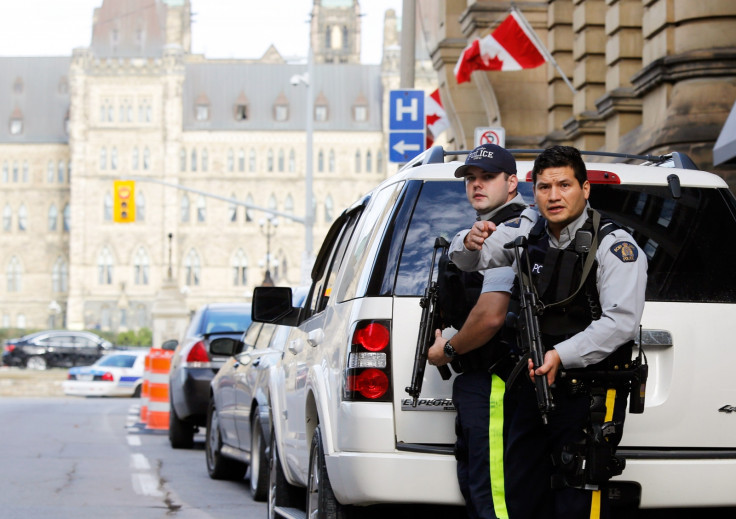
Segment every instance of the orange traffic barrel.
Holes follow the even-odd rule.
[[[149,394],[146,425],[150,429],[168,429],[169,425],[170,399],[169,401],[169,371],[173,352],[156,348],[151,350],[150,357],[150,375],[148,388]]]
[[[149,394],[150,372],[150,350],[144,360],[144,371],[141,389],[141,401],[139,422],[143,424],[147,424],[148,412]]]

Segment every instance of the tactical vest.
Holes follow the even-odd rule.
[[[545,228],[546,219],[540,217],[528,236],[528,245],[527,252],[531,268],[531,280],[536,289],[539,299],[546,307],[540,318],[540,327],[545,348],[549,350],[555,345],[584,330],[591,322],[600,318],[602,314],[596,282],[597,261],[594,260],[591,269],[580,287],[583,267],[587,252],[575,250],[581,231],[597,237],[598,246],[604,236],[619,228],[611,219],[602,218],[597,233],[593,233],[593,223],[589,216],[568,247],[561,249],[550,247],[548,235]],[[552,304],[565,300],[576,293],[572,300],[561,306]],[[522,257],[522,266],[527,264]]]
[[[438,285],[438,304],[444,325],[460,330],[479,297],[482,289],[483,277],[482,272],[465,272],[459,269],[450,259],[446,252],[439,260]],[[456,357],[451,365],[456,372],[486,371],[508,352],[508,346],[502,344],[505,329],[501,328],[488,343],[474,350]],[[519,217],[526,207],[518,204],[510,204],[502,209],[488,220],[497,225]]]

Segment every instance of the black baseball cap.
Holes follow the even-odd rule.
[[[487,172],[504,172],[508,174],[517,174],[516,162],[512,154],[505,149],[495,144],[488,143],[476,147],[467,157],[464,164],[456,169],[454,174],[456,178],[461,178],[467,175],[470,167],[476,166]]]

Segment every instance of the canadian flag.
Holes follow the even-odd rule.
[[[428,149],[433,145],[434,141],[443,131],[449,127],[449,120],[440,100],[439,88],[425,97],[425,112],[427,133],[426,134],[426,149]]]
[[[545,49],[537,45],[535,36],[531,33],[532,29],[528,26],[522,15],[516,11],[512,11],[502,23],[490,34],[481,39],[474,40],[462,53],[454,69],[457,84],[470,81],[471,73],[475,70],[495,70],[508,71],[535,68],[541,65],[547,61],[547,54]]]

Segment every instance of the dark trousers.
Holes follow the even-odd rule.
[[[491,485],[489,457],[489,402],[491,390],[491,375],[484,371],[464,373],[455,378],[453,386],[453,402],[457,411],[456,422],[456,431],[457,437],[456,446],[457,472],[459,485],[466,502],[467,516],[472,519],[495,519]]]
[[[505,435],[506,441],[504,461],[505,473],[506,505],[511,519],[541,519],[545,518],[586,519],[598,516],[604,518],[610,516],[605,488],[595,496],[593,491],[567,487],[553,490],[550,479],[556,471],[551,457],[560,453],[563,447],[584,440],[585,434],[583,430],[590,417],[590,398],[587,394],[573,395],[561,388],[552,389],[557,409],[548,416],[549,423],[545,426],[541,420],[533,384],[521,376],[505,394]],[[623,421],[626,410],[626,391],[618,391],[615,401],[614,419]]]

